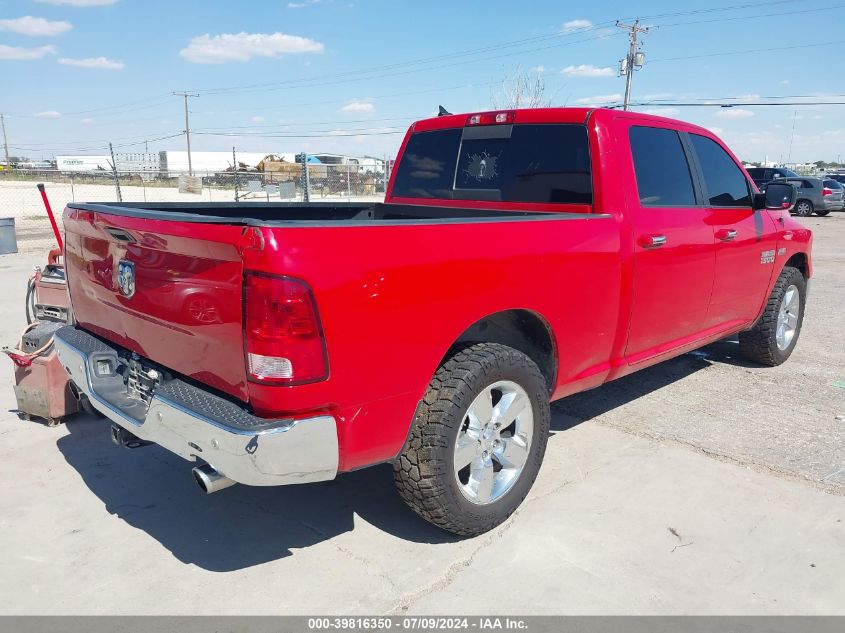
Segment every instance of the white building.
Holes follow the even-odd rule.
[[[106,155],[75,155],[71,156],[56,156],[56,167],[59,171],[70,172],[111,171],[110,157]]]

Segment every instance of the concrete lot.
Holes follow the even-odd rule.
[[[388,466],[352,473],[330,483],[271,489],[233,487],[211,497],[202,496],[191,479],[189,464],[154,446],[132,451],[112,446],[105,422],[80,415],[58,429],[20,421],[15,417],[11,362],[0,362],[0,545],[4,554],[0,580],[0,614],[221,614],[404,613],[845,614],[845,341],[841,327],[845,302],[845,214],[805,220],[815,231],[815,276],[801,340],[789,363],[774,369],[753,367],[734,357],[735,342],[722,342],[553,405],[553,430],[543,470],[527,502],[513,518],[495,532],[470,540],[455,539],[415,518],[394,493]],[[11,343],[23,325],[23,289],[29,269],[43,260],[41,255],[0,256],[0,335]]]

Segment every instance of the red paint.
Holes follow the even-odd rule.
[[[63,250],[63,242],[62,237],[57,225],[54,214],[48,199],[44,185],[40,183],[37,186],[50,221],[52,229],[56,238],[58,246],[60,251]]]
[[[393,198],[390,181],[385,202],[452,207],[605,214],[591,219],[557,219],[528,222],[453,222],[440,224],[295,226],[253,228],[143,219],[66,209],[67,269],[75,313],[81,326],[246,402],[261,416],[330,411],[337,419],[342,471],[393,458],[404,443],[415,409],[439,363],[460,334],[480,319],[500,311],[518,309],[533,312],[549,326],[559,358],[552,399],[594,386],[749,327],[757,317],[780,269],[794,253],[810,253],[811,233],[783,211],[714,208],[646,209],[640,206],[627,132],[631,124],[665,127],[718,139],[705,129],[668,119],[618,111],[575,109],[515,110],[515,123],[586,123],[588,127],[594,187],[594,205],[565,205]],[[242,281],[247,270],[305,281],[313,295],[325,339],[329,378],[293,387],[249,382],[244,362]],[[122,298],[115,285],[117,263],[124,257],[136,262],[139,287],[133,299]],[[467,113],[416,122],[409,132],[465,126]],[[184,302],[193,295],[215,303],[203,320],[189,317]],[[103,230],[118,226],[137,239],[133,244],[118,243]],[[761,251],[782,249],[771,264],[761,264]],[[655,249],[649,245],[652,236],[666,236],[666,244]],[[727,232],[736,230],[736,238],[724,242]]]

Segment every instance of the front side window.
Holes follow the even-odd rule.
[[[704,179],[709,205],[715,207],[751,207],[751,198],[748,183],[743,172],[726,151],[717,143],[709,138],[695,134],[690,134],[690,138],[698,159]]]
[[[669,129],[635,126],[630,128],[629,137],[635,170],[640,203],[644,206],[695,206],[696,202],[690,170],[678,132]]]

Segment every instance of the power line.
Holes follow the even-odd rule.
[[[845,43],[845,39],[825,42],[787,46],[783,46],[767,48],[749,49],[709,53],[703,54],[665,58],[661,58],[650,60],[650,63],[655,63],[714,57],[763,52],[767,52],[827,46]]]

